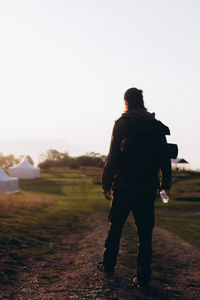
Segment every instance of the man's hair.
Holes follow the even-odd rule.
[[[126,91],[124,94],[124,100],[127,101],[128,105],[128,109],[135,109],[142,108],[146,110],[147,110],[144,105],[143,96],[143,91],[136,88],[131,88],[127,90]]]

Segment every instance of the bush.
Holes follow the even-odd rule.
[[[48,150],[46,154],[41,156],[44,160],[38,165],[41,169],[46,170],[47,170],[53,167],[68,167],[72,169],[78,169],[80,165],[81,166],[93,167],[102,168],[104,165],[106,157],[97,153],[92,152],[75,158],[76,157],[71,157],[66,153],[60,153],[56,150],[52,149]]]
[[[79,169],[80,166],[79,165],[77,161],[77,160],[74,159],[74,160],[70,162],[69,167],[72,169]]]

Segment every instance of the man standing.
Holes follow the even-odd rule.
[[[110,226],[105,243],[105,248],[103,256],[103,262],[98,263],[98,268],[108,273],[113,273],[116,264],[117,258],[123,226],[131,210],[132,211],[137,229],[138,239],[137,274],[134,280],[138,287],[144,287],[149,285],[151,277],[152,243],[152,232],[154,225],[154,203],[157,189],[164,189],[169,194],[171,183],[171,162],[169,156],[164,154],[163,150],[166,144],[166,135],[170,134],[169,129],[159,121],[155,119],[155,115],[148,112],[144,105],[142,90],[131,88],[124,93],[125,108],[125,112],[115,123],[113,130],[109,154],[104,169],[102,179],[103,189],[106,199],[112,200],[109,216]],[[113,194],[111,198],[111,187],[113,190]]]

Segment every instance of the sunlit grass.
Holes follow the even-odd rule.
[[[0,254],[1,258],[0,263],[0,278],[2,282],[8,283],[15,280],[19,269],[26,259],[32,257],[39,258],[54,251],[49,245],[54,244],[58,245],[70,234],[78,230],[81,231],[94,225],[85,223],[85,218],[90,214],[107,214],[109,207],[109,202],[104,200],[100,184],[94,184],[94,182],[100,183],[100,179],[102,170],[97,168],[85,168],[84,173],[75,171],[42,173],[41,178],[32,180],[20,180],[20,193],[17,195],[0,195]],[[176,233],[185,240],[197,246],[197,240],[200,240],[198,228],[200,225],[197,217],[188,217],[180,218],[180,212],[178,218],[172,217],[168,213],[166,217],[157,217],[157,225]],[[124,232],[124,236],[127,243],[128,257],[121,256],[121,263],[127,271],[125,275],[133,274],[135,266],[135,261],[137,242],[135,233],[130,226],[126,225]],[[175,186],[183,180],[187,180],[186,176],[183,176],[184,179],[178,178],[174,184],[174,190],[167,205],[163,204],[160,199],[157,199],[156,206],[165,211],[165,209],[181,212],[182,211],[188,211],[195,212],[200,210],[200,202],[184,201],[178,201],[174,199],[176,191]],[[200,178],[194,178],[190,180],[189,186],[198,184]],[[162,272],[157,270],[157,265],[154,270],[162,278]],[[132,256],[132,262],[130,265],[130,253]]]
[[[43,208],[48,206],[52,204],[56,201],[55,198],[48,196],[34,195],[21,192],[23,193],[15,194],[0,194],[0,218],[1,216],[5,217],[10,215],[14,213],[18,213],[22,214],[24,212],[31,211],[39,208]]]
[[[94,167],[81,167],[81,172],[82,172],[88,176],[92,178],[93,182],[93,183],[98,184],[100,185],[102,180],[102,174],[103,170],[102,168]]]
[[[172,194],[174,199],[182,201],[200,201],[200,173],[196,172],[184,172],[180,173],[178,172],[173,174]]]
[[[2,209],[0,215],[0,276],[1,283],[10,283],[15,280],[20,267],[29,257],[40,258],[44,255],[52,253],[55,251],[50,245],[55,244],[59,244],[70,234],[78,230],[85,230],[90,224],[82,223],[82,218],[87,217],[88,214],[93,213],[100,214],[105,212],[107,202],[104,199],[99,186],[92,183],[92,179],[84,175],[76,172],[64,173],[53,172],[51,173],[42,173],[40,179],[28,180],[20,180],[20,195],[8,195],[0,198],[0,206]]]
[[[163,217],[157,216],[156,221],[156,226],[161,227],[170,231],[173,232],[178,235],[184,240],[187,242],[200,248],[200,229],[199,231],[200,225],[200,220],[199,216],[197,217],[169,217]]]

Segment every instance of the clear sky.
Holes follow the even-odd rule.
[[[126,89],[133,86],[143,89],[145,103],[149,110],[156,113],[156,117],[171,128],[171,136],[168,141],[178,143],[180,151],[179,156],[189,160],[193,167],[200,168],[200,145],[199,132],[200,96],[199,83],[200,61],[200,1],[195,0],[62,0],[0,0],[0,76],[1,124],[0,140],[53,139],[61,139],[80,146],[87,151],[95,151],[104,154],[108,152],[111,133],[114,121],[123,113],[123,94]]]

